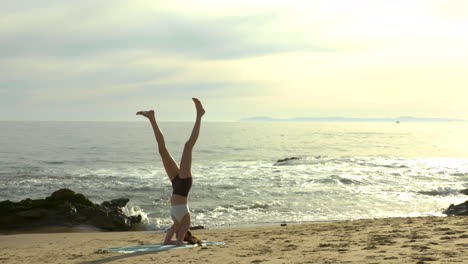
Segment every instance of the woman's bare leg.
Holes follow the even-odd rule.
[[[179,173],[179,168],[177,164],[166,148],[164,137],[157,123],[155,118],[154,111],[150,110],[151,111],[141,111],[136,113],[137,115],[141,115],[149,119],[152,126],[153,130],[158,146],[159,151],[164,167],[169,178],[172,181],[175,176]]]
[[[178,222],[173,218],[174,223],[171,227],[167,232],[164,240],[164,244],[168,245],[171,244],[178,245],[178,246],[182,245],[187,244],[184,240],[186,234],[190,227],[191,220],[191,216],[190,214],[186,214],[183,218],[180,223]],[[176,237],[175,240],[171,240],[175,233]]]
[[[199,135],[201,124],[201,119],[205,112],[201,103],[198,99],[192,98],[193,102],[194,101],[197,112],[196,120],[191,135],[189,139],[185,144],[181,160],[179,174],[180,178],[188,178],[192,176],[191,172],[192,156],[192,152]]]
[[[166,236],[164,240],[164,244],[168,245],[171,244],[172,244],[172,239],[173,235],[177,232],[176,231],[179,227],[174,223],[168,231],[167,230]]]
[[[185,215],[181,221],[181,222],[177,231],[176,238],[176,245],[178,245],[179,246],[184,244],[184,239],[186,234],[190,227],[191,221],[191,216],[189,213]]]

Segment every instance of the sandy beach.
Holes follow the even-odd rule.
[[[206,246],[157,252],[124,254],[114,253],[97,253],[98,249],[105,248],[158,243],[162,241],[164,234],[155,232],[103,232],[26,234],[0,235],[0,263],[468,263],[468,217],[419,217],[417,218],[392,218],[309,224],[296,224],[243,228],[231,228],[194,231],[196,235],[205,240],[223,242],[227,244],[219,246]]]

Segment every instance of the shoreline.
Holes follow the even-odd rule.
[[[218,226],[191,226],[190,231],[195,232],[210,230],[224,230],[241,229],[264,228],[269,228],[289,226],[302,225],[328,224],[336,223],[368,220],[391,219],[421,218],[432,217],[438,218],[451,217],[444,214],[442,215],[432,215],[410,216],[379,217],[373,218],[346,219],[344,220],[325,220],[297,222],[286,222],[288,221],[265,223],[241,224],[237,224]],[[71,227],[61,226],[54,226],[42,227],[27,229],[21,229],[10,231],[0,231],[0,236],[19,235],[35,234],[74,233],[115,233],[136,232],[134,233],[144,232],[165,233],[168,229],[141,229],[143,226],[137,228],[132,230],[122,231],[110,231],[87,225],[80,225]]]
[[[432,217],[449,217],[445,215],[426,215],[422,216],[403,216],[375,218],[364,218],[356,219],[334,220],[313,221],[295,222],[286,222],[288,221],[265,223],[241,224],[237,224],[218,226],[190,226],[190,231],[195,232],[206,230],[222,230],[239,229],[262,228],[278,227],[300,225],[307,225],[344,222],[352,221],[367,220],[389,219],[398,218],[409,218]],[[110,231],[87,225],[79,225],[71,227],[61,226],[52,226],[20,229],[8,231],[0,231],[0,236],[19,235],[35,234],[74,233],[107,233],[144,232],[165,233],[168,229],[140,229],[141,227],[133,230],[121,231]]]
[[[254,227],[209,229],[194,230],[195,235],[203,240],[222,242],[226,245],[198,247],[141,254],[95,253],[98,249],[116,247],[160,243],[164,237],[164,232],[154,231],[55,233],[17,234],[0,235],[0,263],[118,263],[153,263],[159,260],[167,263],[192,262],[217,263],[387,263],[468,263],[468,217],[464,216],[437,217],[432,216],[424,217],[407,217],[352,220],[335,222],[292,224]]]

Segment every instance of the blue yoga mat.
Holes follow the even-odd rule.
[[[123,247],[119,247],[99,249],[98,252],[101,253],[111,252],[120,253],[132,253],[141,252],[162,251],[176,249],[196,247],[199,245],[184,245],[180,246],[172,245],[167,245],[160,243],[157,244],[142,245]],[[223,242],[219,242],[203,241],[201,246],[211,246],[224,245],[224,243]]]

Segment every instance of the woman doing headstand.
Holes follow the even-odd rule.
[[[200,132],[201,119],[205,112],[201,103],[198,99],[192,97],[197,111],[196,120],[190,138],[185,144],[180,164],[180,168],[166,148],[164,137],[157,124],[153,110],[137,112],[137,115],[141,115],[149,119],[153,129],[163,164],[167,174],[172,184],[173,190],[171,198],[171,215],[173,224],[167,233],[164,242],[166,244],[173,244],[180,245],[184,244],[184,239],[187,233],[190,234],[189,230],[191,222],[191,217],[188,205],[188,194],[192,185],[192,175],[191,171],[192,155],[192,151],[197,140]],[[171,240],[174,234],[176,235],[176,241]]]

